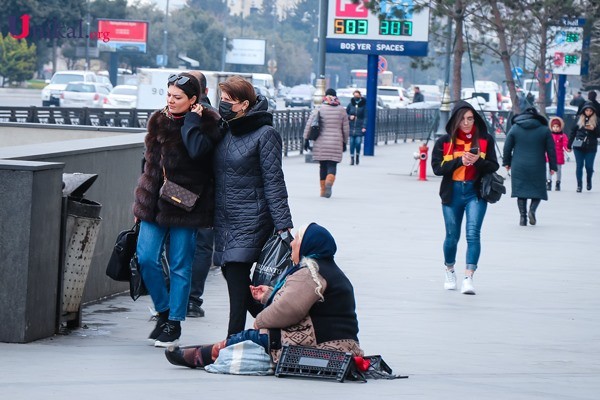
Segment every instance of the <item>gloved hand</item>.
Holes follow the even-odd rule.
[[[347,151],[347,147],[346,143],[343,143],[343,152],[346,152]]]
[[[305,139],[304,144],[304,150],[307,151],[311,150],[310,143],[311,142],[307,139]]]

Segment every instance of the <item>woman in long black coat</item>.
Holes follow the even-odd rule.
[[[512,127],[507,135],[503,151],[503,164],[511,174],[511,197],[516,197],[520,215],[520,226],[527,226],[527,216],[531,225],[535,225],[537,221],[535,213],[540,201],[548,199],[546,185],[546,153],[548,157],[548,162],[552,175],[557,169],[555,146],[545,117],[539,114],[535,108],[529,108],[512,118]],[[527,199],[532,199],[528,212],[527,210]]]

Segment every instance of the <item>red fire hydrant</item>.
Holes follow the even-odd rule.
[[[427,180],[426,175],[427,164],[426,164],[428,157],[428,146],[424,144],[419,147],[419,180],[421,181],[425,181]]]

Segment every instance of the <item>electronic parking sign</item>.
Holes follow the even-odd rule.
[[[328,6],[328,18],[326,46],[327,52],[338,53],[369,54],[415,56],[427,56],[428,46],[429,11],[427,7],[418,12],[414,12],[414,4],[424,4],[418,0],[381,0],[379,13],[373,13],[365,6],[366,0],[355,3],[350,0],[330,0]]]
[[[585,19],[577,19],[571,20],[563,18],[561,26],[554,26],[550,27],[550,31],[552,40],[548,47],[547,54],[552,57],[552,72],[556,74],[567,75],[580,75],[582,64],[583,32],[583,28],[585,24]]]

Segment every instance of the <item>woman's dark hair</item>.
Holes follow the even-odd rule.
[[[177,75],[173,75],[169,78],[167,87],[175,86],[183,91],[189,99],[196,96],[196,104],[200,99],[200,91],[201,93],[200,85],[197,78],[189,73],[184,72]]]
[[[242,77],[236,75],[230,77],[223,82],[219,83],[219,87],[222,91],[227,93],[232,99],[237,101],[242,102],[246,100],[249,102],[249,108],[253,107],[256,103],[257,99],[256,93],[252,84]]]
[[[476,112],[470,108],[464,107],[457,110],[455,114],[451,117],[453,118],[451,129],[451,139],[452,143],[456,143],[456,137],[460,129],[460,125],[466,113],[469,111],[473,112],[474,124],[474,130],[473,135],[472,142],[478,146],[479,140],[479,130],[477,124],[476,116]]]

